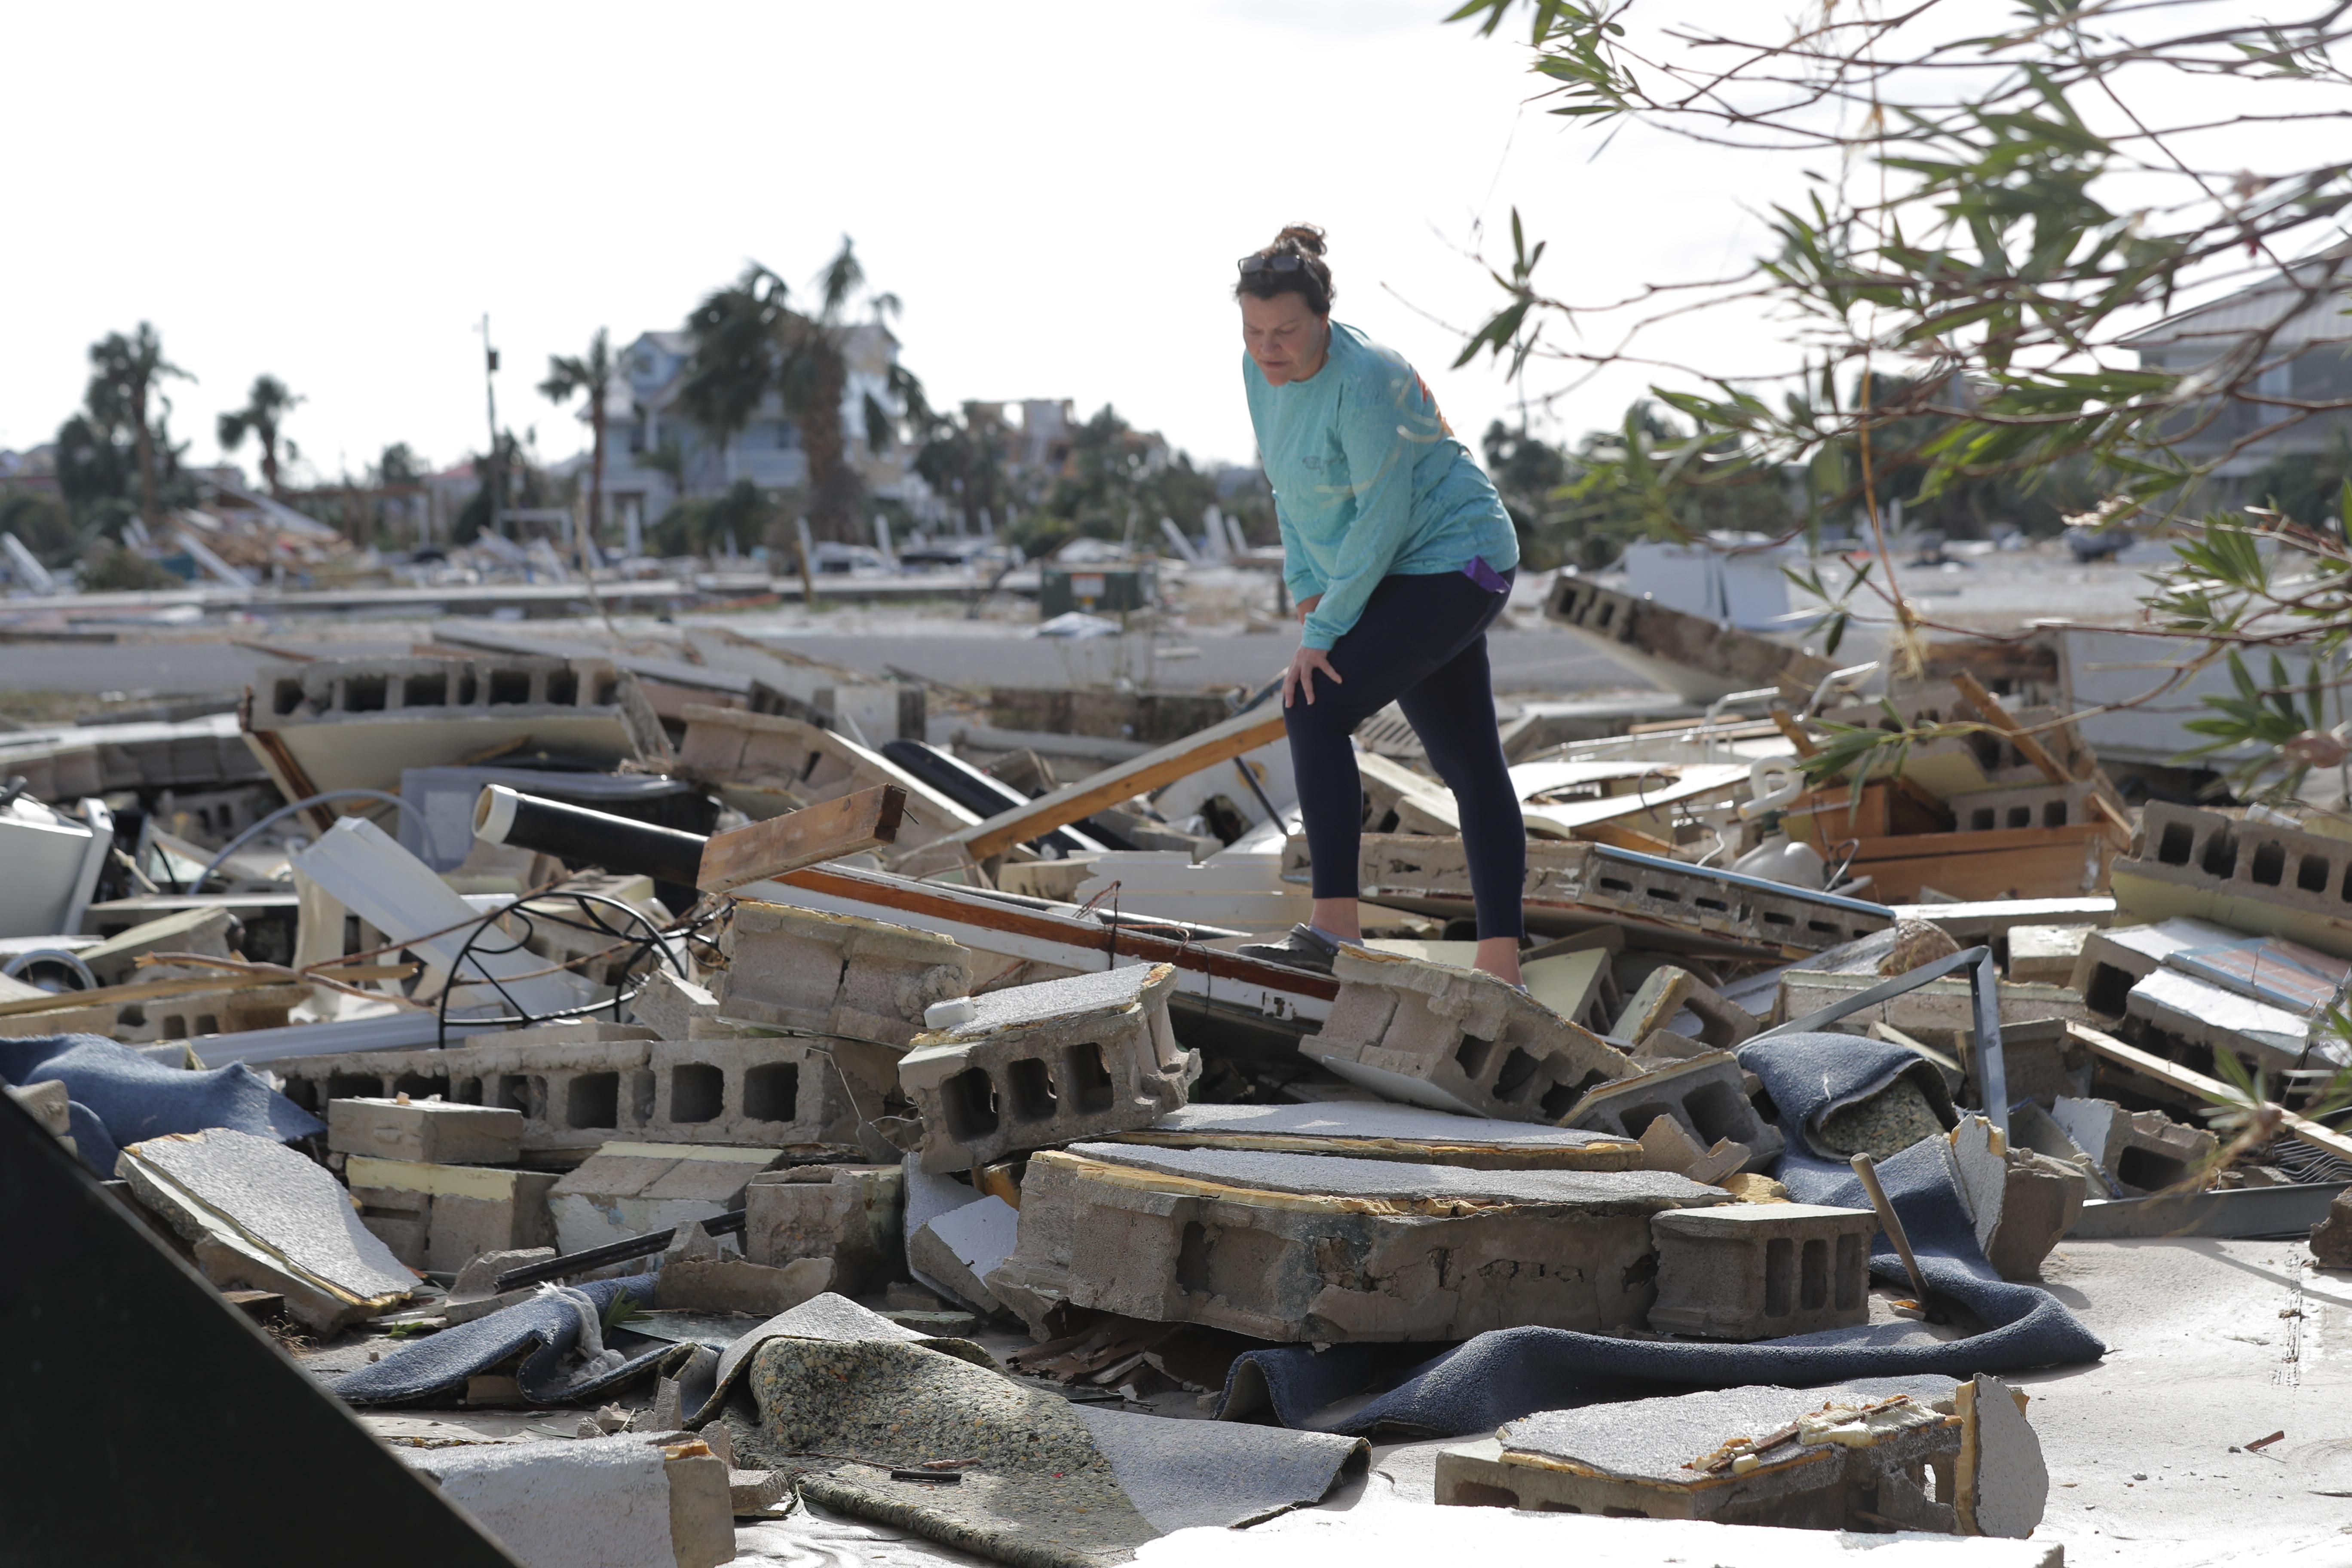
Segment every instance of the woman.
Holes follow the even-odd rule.
[[[1458,804],[1477,918],[1477,967],[1518,985],[1526,837],[1495,718],[1485,634],[1505,605],[1518,556],[1515,532],[1495,489],[1441,416],[1426,386],[1401,357],[1329,316],[1333,288],[1320,228],[1286,227],[1271,246],[1241,260],[1235,291],[1244,328],[1244,381],[1264,467],[1273,486],[1285,552],[1285,578],[1303,624],[1301,644],[1284,677],[1285,718],[1312,864],[1313,916],[1279,943],[1243,946],[1242,952],[1328,973],[1339,943],[1361,940],[1356,899],[1362,795],[1350,738],[1360,722],[1397,701]]]

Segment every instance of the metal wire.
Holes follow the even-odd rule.
[[[439,1045],[446,1046],[450,997],[461,986],[488,985],[515,1012],[509,1016],[461,1020],[494,1026],[529,1026],[618,1009],[634,1000],[655,973],[651,965],[635,988],[626,984],[631,971],[656,952],[682,980],[686,973],[670,943],[715,919],[717,911],[665,930],[635,907],[610,896],[575,889],[539,895],[532,902],[563,899],[581,906],[582,919],[573,921],[546,909],[527,909],[523,900],[488,911],[472,925],[454,959],[436,1004]],[[508,980],[490,973],[478,957],[499,956],[525,951],[541,923],[621,939],[599,952],[551,962],[548,972],[565,971],[625,949],[635,949],[618,965],[612,997],[573,1007],[537,1013],[523,1005],[508,987]],[[505,947],[489,947],[483,940],[509,915],[520,922],[521,929]],[[591,906],[605,906],[622,912],[625,923],[617,927],[606,922]],[[471,957],[479,979],[464,977],[462,969]],[[643,936],[629,936],[628,931],[642,927]]]
[[[201,892],[204,885],[228,857],[266,829],[289,816],[311,806],[346,798],[367,798],[400,808],[416,817],[420,844],[428,858],[433,854],[429,823],[420,809],[397,795],[373,789],[352,788],[320,793],[284,805],[259,819],[230,840],[180,891],[190,893]]]

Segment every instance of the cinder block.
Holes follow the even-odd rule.
[[[642,1142],[609,1142],[550,1189],[549,1206],[560,1251],[568,1253],[716,1215],[739,1205],[750,1179],[775,1165],[782,1156],[777,1150]]]
[[[1726,1193],[1661,1172],[1496,1171],[1304,1154],[1091,1144],[1032,1156],[1023,1185],[1016,1251],[983,1280],[990,1292],[1038,1329],[1063,1305],[1101,1309],[1153,1321],[1202,1323],[1283,1342],[1455,1340],[1492,1328],[1535,1325],[1594,1331],[1639,1326],[1653,1299],[1649,1220],[1658,1210],[1728,1203]]]
[[[1334,972],[1341,987],[1320,1033],[1301,1041],[1300,1050],[1341,1076],[1390,1099],[1447,1111],[1501,1120],[1556,1121],[1590,1090],[1638,1071],[1620,1050],[1488,974],[1348,945],[1337,956]]]
[[[2055,784],[2043,782],[1957,793],[1945,798],[1945,805],[1953,814],[1955,831],[1964,833],[2071,826],[2099,820],[2091,803],[2094,789],[2086,782]]]
[[[2198,920],[2177,918],[2152,924],[2126,925],[2088,931],[2067,983],[2083,996],[2089,1010],[2105,1019],[2118,1019],[2126,1013],[2128,995],[2137,982],[2161,968],[2168,954],[2194,948],[2219,946],[2244,940],[2243,934]]]
[[[558,1176],[551,1173],[429,1163],[353,1155],[343,1172],[361,1210],[361,1220],[412,1268],[455,1274],[483,1254],[543,1247],[553,1239],[548,1200]]]
[[[2051,1109],[2052,1119],[2072,1141],[2093,1157],[2120,1190],[2134,1195],[2162,1190],[2189,1179],[2218,1150],[2218,1140],[2212,1132],[2179,1123],[2155,1110],[2129,1113],[2116,1102],[2096,1099],[2060,1098]]]
[[[1720,1161],[1738,1155],[1723,1171],[1762,1169],[1780,1158],[1786,1142],[1778,1129],[1763,1120],[1747,1096],[1744,1073],[1728,1052],[1709,1052],[1601,1087],[1585,1096],[1562,1120],[1566,1126],[1647,1141],[1650,1128],[1662,1118],[1678,1126],[1695,1145]]]
[[[1878,1225],[1874,1212],[1804,1205],[1742,1205],[1660,1213],[1650,1221],[1657,1256],[1656,1300],[1647,1317],[1654,1330],[1718,1340],[1755,1341],[1857,1325],[1868,1321],[1868,1244]]]
[[[1669,1030],[1674,1020],[1686,1008],[1701,1021],[1696,1039],[1719,1049],[1729,1049],[1752,1037],[1761,1027],[1759,1020],[1682,968],[1665,963],[1651,971],[1620,1014],[1612,1032],[1616,1042],[1628,1047],[1636,1046],[1655,1032]]]
[[[2038,1279],[2041,1264],[2075,1221],[2088,1194],[2088,1178],[2083,1171],[2056,1158],[2009,1143],[1984,1116],[1967,1116],[1949,1135],[1962,1200],[1969,1210],[1980,1250],[2004,1279]]]
[[[2071,984],[2078,960],[2091,933],[2091,928],[2080,926],[2013,926],[2008,933],[2008,978],[2015,982]]]
[[[706,987],[679,978],[666,968],[657,967],[628,1005],[635,1022],[655,1030],[656,1037],[672,1040],[688,1038],[693,1019],[716,1016],[719,1010],[715,995]]]
[[[2037,1019],[2004,1024],[2001,1028],[2005,1080],[2011,1109],[2030,1100],[2045,1110],[2060,1098],[2086,1096],[2093,1083],[2094,1066],[2089,1050],[2069,1033],[2063,1019]],[[1971,1080],[1980,1075],[1971,1030],[1964,1040],[1966,1059]]]
[[[627,1564],[634,1568],[716,1568],[736,1557],[729,1467],[698,1441],[666,1449],[627,1435],[569,1441],[393,1450],[488,1533],[524,1568],[568,1568]]]
[[[2166,802],[2151,801],[2144,808],[2136,855],[2116,860],[2110,873],[2119,909],[2147,921],[2184,915],[2219,922],[2238,932],[2286,936],[2338,957],[2352,956],[2352,841]]]
[[[654,1105],[647,1125],[699,1141],[775,1146],[824,1143],[855,1145],[859,1115],[830,1056],[829,1042],[806,1038],[740,1036],[654,1042],[648,1050],[654,1078]]]
[[[932,1003],[970,994],[971,984],[971,954],[950,938],[865,918],[747,900],[737,901],[732,921],[720,942],[730,964],[712,985],[724,1016],[809,1034],[842,1036],[903,1047],[923,1029],[925,1011]]]
[[[850,1297],[866,1294],[904,1275],[905,1257],[901,1228],[905,1183],[901,1167],[869,1165],[805,1165],[756,1175],[745,1189],[745,1254],[753,1263],[779,1266],[807,1258],[831,1258],[836,1268],[834,1289]]]
[[[1147,1126],[1186,1103],[1188,1085],[1199,1071],[1198,1058],[1177,1043],[1167,1012],[1175,968],[1162,964],[1128,966],[1002,990],[971,998],[975,1015],[969,1022],[915,1037],[912,1049],[898,1063],[898,1083],[918,1108],[924,1128],[922,1167],[933,1172],[969,1168],[1015,1153]]]
[[[429,1100],[369,1098],[333,1099],[327,1106],[330,1150],[346,1154],[440,1164],[509,1164],[520,1160],[524,1126],[523,1113],[516,1110]]]
[[[2037,1437],[2022,1415],[2023,1394],[1981,1373],[1967,1383],[1930,1374],[1879,1379],[1806,1390],[1756,1385],[1539,1413],[1504,1425],[1495,1436],[1442,1450],[1434,1468],[1436,1503],[1825,1531],[1908,1531],[2023,1538],[2041,1521],[2049,1482]]]

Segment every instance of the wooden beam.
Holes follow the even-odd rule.
[[[2235,1091],[2220,1080],[2195,1072],[2084,1025],[2071,1021],[2065,1026],[2069,1034],[2096,1054],[2173,1089],[2217,1102],[2233,1100]],[[2290,1135],[2338,1159],[2352,1161],[2352,1138],[2282,1108],[2283,1127]]]
[[[704,844],[697,886],[703,893],[719,893],[812,865],[896,842],[907,802],[906,793],[893,784],[859,791],[710,837]]]
[[[226,971],[208,975],[171,977],[77,991],[61,992],[0,1002],[0,1016],[18,1016],[175,996],[307,984],[311,976],[295,972],[257,973]],[[405,978],[418,972],[415,963],[393,963],[320,971],[320,977],[337,980],[390,979]]]
[[[984,860],[1026,841],[1217,763],[1237,757],[1282,738],[1286,729],[1281,708],[1268,707],[1240,713],[1214,726],[1008,810],[952,837],[975,861]]]

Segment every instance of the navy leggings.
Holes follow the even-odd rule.
[[[1357,896],[1362,810],[1361,784],[1349,736],[1363,721],[1395,700],[1423,742],[1429,760],[1458,804],[1480,938],[1521,937],[1526,848],[1523,819],[1499,740],[1485,633],[1507,604],[1508,594],[1487,591],[1460,573],[1388,576],[1376,587],[1356,624],[1328,653],[1340,684],[1316,676],[1313,705],[1297,693],[1286,711],[1287,734],[1311,860],[1312,892],[1318,900]]]

